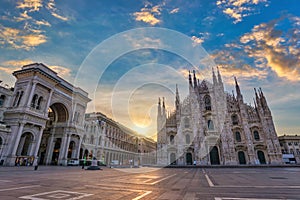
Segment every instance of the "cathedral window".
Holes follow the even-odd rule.
[[[41,104],[43,100],[43,97],[41,95],[38,100],[36,109],[39,109],[37,110],[41,109]]]
[[[0,106],[1,108],[4,104],[5,99],[5,95],[1,95],[0,98]]]
[[[85,134],[83,137],[83,143],[86,143],[87,136]]]
[[[254,135],[254,139],[257,141],[261,140],[260,139],[260,137],[258,131],[254,131],[253,133]]]
[[[236,131],[235,134],[235,138],[237,142],[241,142],[241,136],[240,132]]]
[[[289,144],[287,145],[292,146],[292,143],[290,142],[287,143]]]
[[[170,143],[173,144],[174,144],[174,135],[170,135]]]
[[[214,125],[212,120],[208,120],[208,130],[214,130]]]
[[[31,103],[31,107],[34,108],[35,108],[36,102],[38,98],[38,96],[39,95],[35,94],[32,99]]]
[[[190,135],[188,134],[186,134],[186,144],[190,144]]]
[[[238,116],[235,114],[231,116],[233,126],[234,125],[238,125],[239,121],[238,123]]]
[[[206,95],[204,98],[205,109],[206,111],[210,111],[211,109],[211,100],[210,96]]]
[[[184,126],[185,128],[189,128],[190,126],[189,120],[190,119],[186,118],[184,120]]]

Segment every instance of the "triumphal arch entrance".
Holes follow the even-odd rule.
[[[87,93],[83,90],[74,86],[57,75],[57,73],[41,63],[35,63],[23,66],[20,70],[13,72],[17,80],[15,84],[13,97],[9,107],[4,115],[4,121],[11,129],[11,133],[8,139],[8,146],[4,155],[4,164],[9,166],[16,165],[50,164],[59,165],[66,165],[69,159],[78,159],[84,131],[84,116],[87,104],[90,100]]]

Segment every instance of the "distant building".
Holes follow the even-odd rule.
[[[132,165],[155,164],[156,154],[156,142],[144,136],[142,136],[126,127],[111,119],[99,112],[95,113],[89,113],[85,115],[85,126],[84,124],[85,133],[83,137],[83,141],[82,146],[80,157],[82,159],[84,158],[91,159],[94,157],[104,163],[108,165],[112,164],[123,165]]]
[[[235,80],[236,95],[225,92],[221,76],[218,69],[216,76],[214,70],[212,73],[213,82],[211,83],[206,80],[199,81],[196,76],[194,71],[193,76],[189,73],[189,95],[182,101],[180,101],[178,89],[176,87],[175,110],[168,116],[164,100],[159,100],[158,106],[157,127],[157,163],[160,165],[190,165],[195,163],[198,165],[225,165],[248,164],[275,164],[282,163],[282,155],[271,112],[268,106],[267,101],[261,89],[255,92],[255,97],[254,106],[249,105],[244,102],[240,88],[236,79]]]
[[[292,157],[296,160],[296,163],[300,163],[300,136],[296,135],[283,135],[278,137],[280,143],[281,149],[283,155],[289,154],[293,155],[293,156],[289,156],[291,160]]]

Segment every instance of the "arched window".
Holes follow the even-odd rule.
[[[235,134],[235,138],[237,142],[241,142],[241,136],[240,132],[236,131]]]
[[[39,95],[35,94],[34,95],[31,102],[31,107],[34,108],[36,107],[36,102],[38,98],[38,96]]]
[[[174,135],[170,135],[170,143],[173,144],[174,144]]]
[[[1,95],[0,98],[0,106],[1,108],[4,104],[5,99],[5,95]]]
[[[234,113],[231,117],[232,121],[233,126],[234,125],[238,125],[239,121],[238,120],[238,116],[235,114]]]
[[[253,133],[254,135],[254,139],[257,141],[261,140],[260,139],[260,137],[258,131],[254,131]]]
[[[14,101],[13,106],[16,106],[17,102],[19,98],[20,93],[18,92],[17,91]]]
[[[95,136],[91,135],[90,144],[94,144],[94,137]]]
[[[86,140],[87,136],[85,134],[83,137],[83,142],[86,143]]]
[[[3,144],[3,140],[1,136],[0,139],[0,148]]]
[[[17,105],[18,107],[20,103],[23,96],[23,92],[24,93],[22,90],[21,92],[18,99],[16,107]]]
[[[41,109],[41,104],[43,100],[43,99],[42,95],[41,97],[39,97],[37,104],[36,110],[37,108],[38,110]]]
[[[188,134],[186,134],[186,144],[190,144],[190,135]]]
[[[211,100],[210,96],[206,95],[204,98],[204,102],[205,108],[206,111],[210,111],[211,109]]]
[[[189,128],[190,126],[189,120],[190,119],[186,118],[184,120],[184,126],[185,128]]]
[[[214,125],[212,120],[208,120],[208,130],[214,130]]]

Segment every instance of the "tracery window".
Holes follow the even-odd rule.
[[[173,144],[174,144],[174,135],[170,135],[170,143]]]
[[[257,141],[261,140],[260,139],[260,137],[258,131],[255,130],[253,133],[254,135],[254,139]]]
[[[233,126],[234,125],[238,125],[239,121],[238,120],[238,116],[235,114],[234,113],[231,117],[232,121]]]
[[[214,125],[212,120],[208,120],[208,130],[214,130]]]
[[[235,134],[235,138],[237,142],[241,142],[241,135],[239,131],[236,131]]]
[[[206,95],[204,98],[204,102],[205,108],[206,111],[210,111],[211,109],[211,100],[210,96]]]

